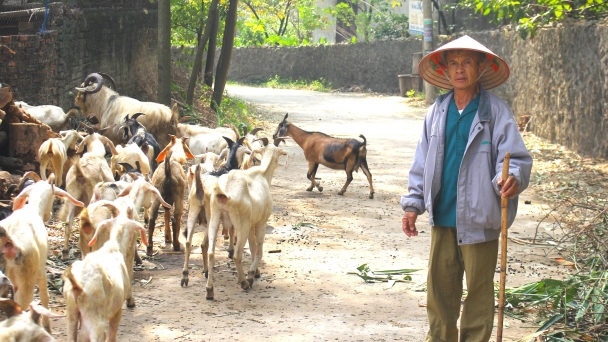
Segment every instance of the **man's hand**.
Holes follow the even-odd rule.
[[[506,181],[506,182],[502,180],[502,178],[498,180],[497,185],[502,188],[501,189],[500,193],[503,198],[511,198],[518,194],[518,184],[516,180],[513,176],[509,176]]]
[[[410,237],[414,236],[418,236],[418,232],[415,225],[416,220],[418,215],[414,212],[405,212],[403,217],[402,220],[402,229],[407,236]]]

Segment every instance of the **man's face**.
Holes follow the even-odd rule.
[[[476,52],[465,50],[447,51],[446,58],[448,75],[456,91],[457,90],[463,90],[467,91],[476,89],[479,76],[485,67],[484,63],[479,63],[479,54]]]

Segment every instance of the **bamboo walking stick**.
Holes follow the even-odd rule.
[[[508,217],[508,198],[502,196],[501,201],[501,249],[500,272],[499,298],[498,309],[497,336],[497,342],[502,342],[502,337],[504,316],[505,296],[506,271],[507,261],[507,239]],[[507,152],[503,161],[502,174],[502,179],[505,183],[508,177],[510,158],[510,153]]]

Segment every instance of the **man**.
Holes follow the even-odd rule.
[[[419,65],[420,74],[429,83],[452,91],[438,97],[425,116],[422,134],[417,146],[409,176],[408,194],[401,196],[401,206],[405,212],[402,221],[402,229],[408,237],[417,236],[416,219],[427,210],[432,228],[427,284],[427,312],[430,326],[426,341],[459,341],[488,341],[492,332],[494,312],[494,277],[498,251],[498,240],[501,228],[501,196],[509,198],[509,226],[513,222],[517,208],[518,195],[528,186],[532,164],[532,159],[525,146],[508,104],[486,90],[506,82],[510,71],[504,60],[470,37],[464,36],[439,48],[423,58]],[[463,276],[465,272],[468,294],[464,302],[460,319],[460,334],[456,324],[460,314]],[[502,180],[502,165],[506,151],[511,153],[508,179]]]

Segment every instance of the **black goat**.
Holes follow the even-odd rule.
[[[143,125],[137,121],[138,117],[146,114],[142,113],[134,113],[130,119],[128,113],[124,118],[124,124],[119,128],[124,129],[123,138],[128,140],[127,144],[135,143],[138,147],[139,146],[149,159],[150,163],[151,173],[153,174],[158,165],[156,159],[161,151],[160,146],[153,135],[149,133]],[[127,139],[130,132],[131,134],[131,139]]]

